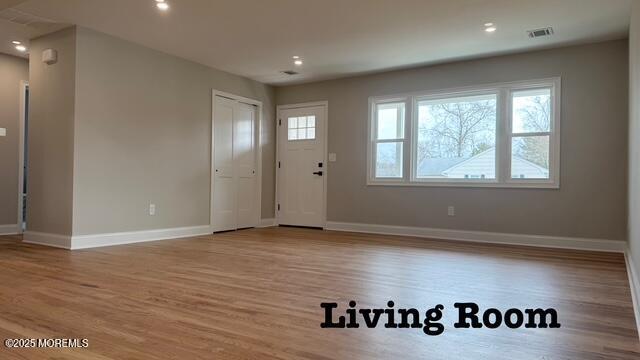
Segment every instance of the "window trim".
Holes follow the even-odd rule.
[[[367,186],[452,187],[520,188],[560,189],[561,107],[561,77],[541,79],[499,83],[435,90],[423,91],[384,96],[373,96],[369,98],[367,137]],[[414,160],[417,143],[417,109],[419,101],[460,96],[487,95],[493,93],[497,95],[496,134],[496,179],[449,179],[445,181],[438,179],[417,179]],[[512,92],[547,87],[551,90],[551,112],[552,116],[549,137],[549,179],[527,179],[511,178],[511,168],[512,124]],[[405,102],[405,133],[403,145],[403,175],[398,178],[375,178],[375,157],[376,131],[377,104]]]
[[[500,126],[500,115],[499,106],[500,92],[495,89],[486,89],[482,88],[461,92],[456,92],[438,93],[434,95],[413,96],[413,105],[412,131],[411,157],[411,172],[410,183],[419,184],[437,184],[441,183],[463,184],[498,184],[500,178],[499,169],[499,156],[500,152],[496,150],[495,161],[496,165],[496,175],[494,179],[457,179],[453,178],[445,181],[439,179],[421,178],[417,177],[417,166],[415,156],[417,152],[418,138],[417,126],[418,120],[419,103],[423,101],[430,101],[442,99],[450,99],[479,96],[495,95],[496,99],[496,149],[498,148],[498,130]]]
[[[404,97],[388,97],[383,100],[374,102],[370,108],[368,138],[369,143],[368,160],[368,178],[372,179],[376,179],[376,183],[381,184],[390,184],[400,182],[404,182],[406,177],[406,165],[408,142],[408,135],[409,133],[407,121],[410,117],[407,117],[409,98]],[[377,115],[377,106],[388,104],[395,104],[398,103],[404,103],[404,118],[403,120],[404,130],[402,138],[388,139],[377,140],[378,126]],[[402,173],[400,177],[376,177],[376,170],[377,158],[376,151],[378,143],[402,143],[402,158],[401,169]]]

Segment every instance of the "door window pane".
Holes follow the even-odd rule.
[[[306,132],[307,139],[315,139],[315,128],[307,128],[307,134]]]
[[[434,179],[496,179],[496,131],[497,109],[497,94],[420,101],[418,105],[417,140],[415,157],[416,165],[416,174],[417,178]]]
[[[315,129],[316,121],[315,116],[302,116],[300,117],[292,117],[288,118],[288,140],[292,141],[299,140],[315,140]]]
[[[393,103],[391,104],[381,104],[377,106],[377,140],[404,139],[404,119],[405,103]]]
[[[380,143],[376,144],[376,169],[375,176],[381,178],[402,178],[403,142],[387,142],[385,143]]]
[[[512,132],[516,134],[527,133],[551,132],[551,90],[547,88],[545,89],[539,89],[518,91],[512,92]]]
[[[550,136],[528,136],[524,137],[513,137],[512,142],[511,175],[513,179],[549,179],[549,142]]]
[[[288,132],[288,140],[297,140],[297,129],[289,129]]]

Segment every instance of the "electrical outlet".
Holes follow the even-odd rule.
[[[149,203],[149,215],[151,216],[155,216],[156,214],[156,204],[151,203],[150,205]]]
[[[455,207],[453,206],[449,206],[448,209],[448,216],[455,216]]]
[[[7,133],[6,128],[0,128],[0,137],[5,137]]]

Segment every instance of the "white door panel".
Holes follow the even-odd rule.
[[[256,226],[256,215],[255,193],[257,189],[255,172],[256,166],[255,145],[254,141],[255,137],[254,131],[255,127],[255,107],[238,102],[234,119],[235,130],[234,137],[234,161],[236,165],[237,177],[238,217],[237,228],[244,228]]]
[[[238,201],[238,205],[237,228],[239,229],[252,227],[256,226],[256,218],[255,214],[256,210],[255,205],[255,195],[253,191],[255,187],[255,182],[253,178],[245,178],[238,181],[240,189],[252,189],[252,191],[238,191],[237,195]]]
[[[215,165],[214,178],[214,227],[215,231],[224,231],[236,228],[236,202],[233,194],[236,194],[236,184],[234,180],[233,137],[233,128],[234,102],[230,100],[216,97],[214,120],[214,144],[215,148],[214,153]]]
[[[236,201],[235,196],[235,191],[231,190],[236,186],[232,178],[217,178],[214,184],[214,192],[215,196],[214,207],[214,231],[224,231],[236,229],[236,212],[235,205]]]
[[[325,113],[326,109],[323,105],[314,107],[280,110],[279,145],[278,201],[279,205],[278,220],[280,224],[284,225],[324,227],[325,191],[324,187],[327,168],[325,160]]]
[[[256,120],[257,116],[256,107],[222,97],[216,96],[214,107],[214,158],[213,217],[214,231],[224,231],[256,226],[257,222],[258,206],[256,199],[257,190],[256,161],[257,157],[256,140]]]
[[[216,107],[215,137],[214,142],[216,147],[215,152],[216,175],[218,176],[233,177],[233,146],[232,142],[233,138],[233,103],[227,100],[228,101],[220,101]]]

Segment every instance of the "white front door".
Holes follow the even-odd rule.
[[[315,107],[281,109],[279,115],[278,137],[279,142],[278,185],[278,207],[277,211],[279,224],[284,225],[319,227],[324,227],[325,217],[325,179],[327,171],[327,165],[325,161],[325,138],[326,106],[313,106]]]
[[[255,129],[256,107],[223,97],[216,96],[214,107],[214,174],[213,197],[213,225],[214,231],[224,231],[256,226],[258,210],[256,200],[257,183],[256,168],[256,133]]]

